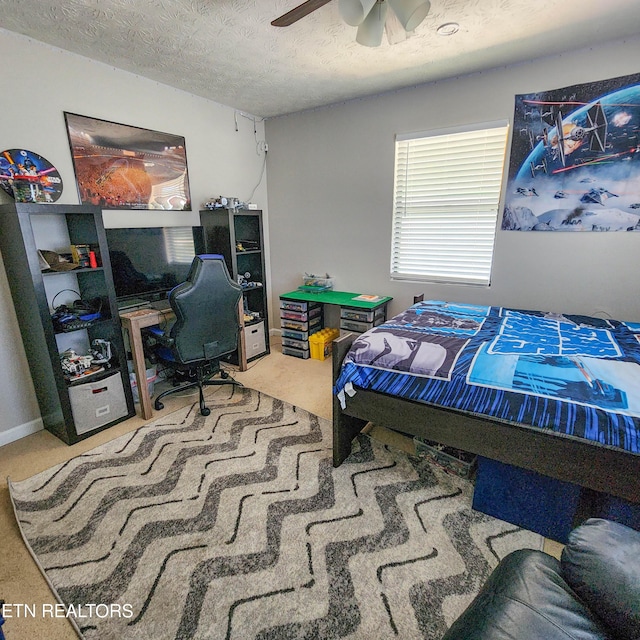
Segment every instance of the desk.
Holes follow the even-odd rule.
[[[120,313],[121,324],[128,333],[132,354],[133,366],[136,377],[140,402],[140,412],[143,419],[150,419],[153,415],[151,400],[146,379],[146,369],[141,330],[146,327],[165,323],[175,318],[173,310],[157,310],[150,308],[146,308],[133,311]],[[244,337],[243,307],[241,298],[238,309],[240,321],[239,344],[239,371],[247,370],[246,352]]]
[[[386,310],[387,304],[394,298],[387,296],[375,296],[376,300],[358,300],[357,298],[363,295],[358,293],[329,290],[317,292],[308,292],[298,290],[280,295],[280,300],[286,300],[312,303],[329,304],[339,306],[341,310],[346,309],[355,309],[365,311],[376,311],[382,309],[384,313],[384,318],[386,321]]]

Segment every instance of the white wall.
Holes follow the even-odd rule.
[[[70,112],[185,136],[193,212],[105,211],[105,226],[198,225],[198,210],[204,201],[213,196],[225,195],[247,200],[260,179],[264,158],[257,150],[257,142],[264,139],[264,124],[258,120],[254,136],[254,122],[242,116],[237,118],[238,132],[235,123],[234,110],[88,59],[53,48],[0,29],[0,55],[5,71],[2,84],[2,113],[0,117],[0,149],[23,148],[41,154],[60,171],[64,187],[59,203],[76,204],[78,199],[63,112]],[[0,272],[0,445],[40,428],[40,418],[13,308],[3,265]],[[265,175],[255,192],[253,199],[268,220]],[[10,199],[4,194],[0,200],[5,203]]]
[[[513,119],[514,96],[635,73],[640,53],[640,38],[531,62],[279,118],[267,121],[272,287],[273,303],[279,294],[297,288],[303,271],[333,275],[336,289],[394,296],[390,311],[396,313],[410,305],[414,294],[422,292],[429,298],[611,316],[615,318],[640,321],[640,233],[534,233],[497,231],[492,283],[490,287],[391,282],[389,276],[391,222],[395,134],[445,128],[463,124]]]

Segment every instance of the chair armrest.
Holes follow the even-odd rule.
[[[572,531],[561,557],[562,574],[567,582],[594,613],[613,631],[616,638],[628,640],[640,640],[640,532],[606,519],[589,519]]]
[[[153,325],[143,329],[143,332],[147,334],[153,338],[157,343],[163,346],[170,347],[175,343],[175,340],[158,325]]]
[[[155,338],[160,345],[171,348],[175,343],[175,339],[166,334],[163,335]]]

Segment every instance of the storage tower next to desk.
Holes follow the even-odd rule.
[[[321,304],[312,302],[287,300],[281,298],[279,303],[280,311],[280,320],[282,340],[282,350],[283,354],[305,359],[310,358],[310,345],[309,338],[315,333],[321,330],[323,323],[323,309]]]
[[[86,205],[14,203],[0,206],[0,246],[18,323],[44,427],[68,444],[73,444],[86,437],[135,415],[109,257],[100,208]],[[78,247],[90,249],[92,259],[87,263],[65,263],[58,261],[60,254],[77,251]]]
[[[200,210],[200,221],[202,228],[202,250],[207,253],[221,254],[224,258],[231,277],[242,286],[243,292],[246,356],[248,362],[269,353],[267,298],[262,215],[261,210],[228,209]],[[237,352],[228,357],[232,364],[239,364],[239,357]]]

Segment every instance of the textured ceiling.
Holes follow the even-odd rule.
[[[303,2],[299,0],[1,0],[0,27],[216,101],[265,118],[539,57],[640,33],[640,0],[431,0],[431,12],[410,38],[391,46],[385,38],[381,47],[369,48],[355,43],[356,29],[343,23],[338,12],[338,0],[334,0],[293,25],[283,28],[272,27],[269,22]],[[452,37],[437,36],[437,26],[452,21],[460,23],[460,31]]]

